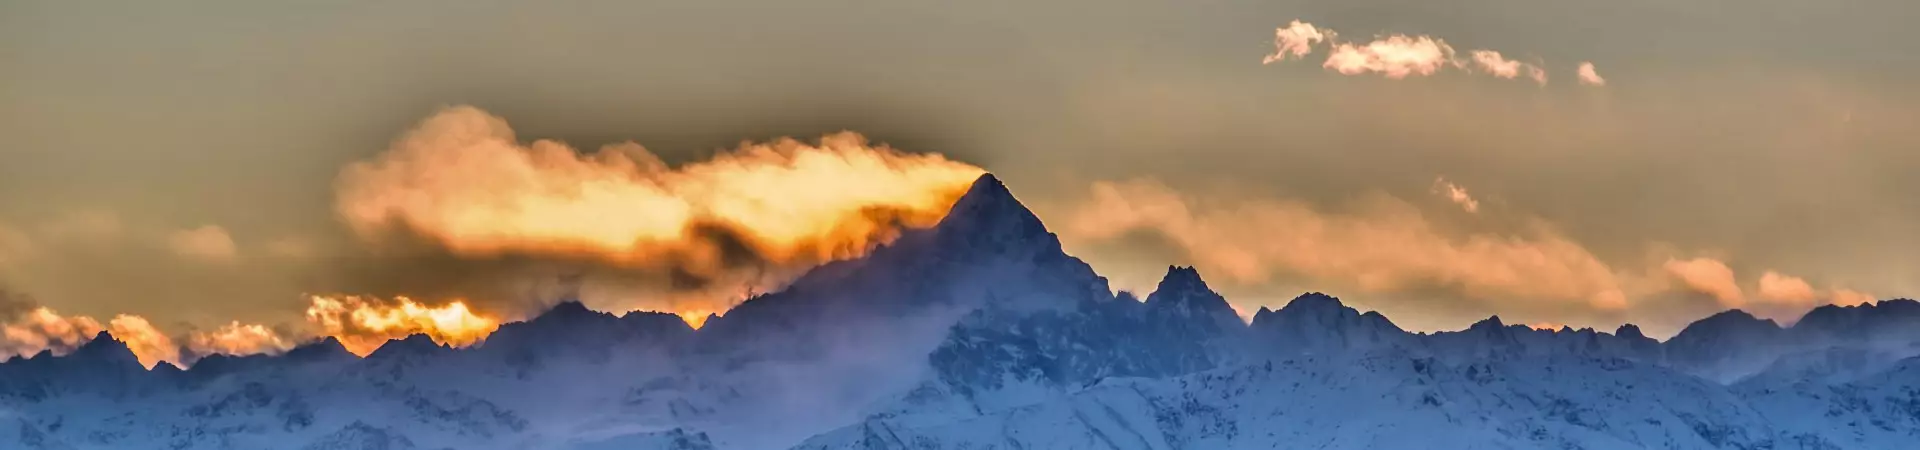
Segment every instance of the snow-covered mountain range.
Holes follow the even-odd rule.
[[[1174,267],[1146,299],[1112,294],[1104,278],[1061,250],[1060,241],[995,178],[982,176],[939,225],[907,233],[865,257],[817,267],[781,291],[757,296],[696,330],[671,314],[637,312],[615,317],[569,301],[527,321],[504,325],[480,345],[453,350],[420,336],[390,342],[363,359],[330,338],[282,354],[207,358],[184,370],[165,364],[146,371],[125,344],[104,333],[68,355],[43,354],[0,363],[0,449],[902,449],[1537,448],[1920,449],[1920,302],[1892,299],[1872,305],[1818,307],[1789,328],[1734,310],[1699,320],[1665,343],[1647,337],[1631,324],[1614,331],[1539,330],[1490,318],[1461,331],[1425,334],[1405,332],[1379,313],[1361,313],[1330,296],[1311,292],[1244,322],[1192,268]]]

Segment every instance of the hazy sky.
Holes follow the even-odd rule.
[[[362,248],[334,211],[336,179],[345,165],[375,157],[402,133],[445,106],[473,105],[507,120],[523,138],[555,138],[586,148],[631,139],[677,163],[741,142],[854,130],[903,150],[942,153],[996,172],[1082,257],[1122,288],[1149,288],[1168,264],[1192,264],[1243,311],[1278,305],[1305,290],[1326,291],[1416,330],[1457,328],[1496,312],[1509,322],[1608,327],[1633,320],[1656,336],[1733,303],[1787,311],[1851,291],[1896,298],[1920,291],[1920,46],[1898,32],[1920,18],[1920,3],[1904,0],[1830,2],[1701,0],[986,1],[206,1],[0,1],[0,284],[63,312],[88,315],[140,314],[166,325],[203,326],[235,319],[268,323],[297,319],[305,291],[469,296],[515,262],[473,261],[425,252],[375,254]],[[1362,43],[1386,32],[1437,37],[1460,49],[1489,48],[1549,70],[1545,86],[1457,71],[1396,79],[1323,70],[1317,58],[1261,65],[1274,48],[1274,30],[1298,18]],[[1465,190],[1478,205],[1470,213],[1435,188],[1441,178]],[[1607,85],[1575,83],[1574,64],[1591,60]]]

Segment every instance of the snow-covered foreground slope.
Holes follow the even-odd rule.
[[[0,363],[0,449],[457,449],[1224,448],[1833,448],[1920,449],[1920,302],[1893,300],[1862,307],[1822,307],[1789,328],[1733,310],[1695,323],[1667,343],[1647,338],[1630,324],[1615,331],[1536,330],[1490,318],[1459,332],[1409,334],[1380,314],[1355,311],[1329,295],[1309,294],[1245,322],[1190,268],[1174,267],[1150,296],[1114,295],[1089,266],[1061,251],[1059,241],[996,180],[984,176],[933,229],[913,230],[865,257],[818,267],[781,291],[756,297],[696,331],[671,314],[604,314],[567,302],[529,321],[507,324],[477,347],[450,350],[420,336],[390,342],[365,359],[350,354],[334,340],[309,343],[279,356],[209,357],[187,368],[142,369],[125,345],[104,334],[66,355],[45,354]]]
[[[1397,350],[1339,357],[1305,357],[1220,369],[1165,379],[1113,379],[1056,400],[948,423],[914,426],[874,420],[815,437],[800,447],[810,449],[877,448],[1121,448],[1129,449],[1226,448],[1333,448],[1370,449],[1447,448],[1774,448],[1775,428],[1734,394],[1704,380],[1624,360],[1569,357],[1533,357],[1458,365]]]

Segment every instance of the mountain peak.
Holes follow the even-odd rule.
[[[1230,323],[1236,325],[1240,324],[1237,314],[1222,296],[1211,290],[1193,267],[1169,266],[1167,274],[1162,279],[1153,293],[1149,294],[1145,302],[1149,309],[1158,310],[1172,310],[1188,316],[1211,316],[1224,324]]]
[[[1207,289],[1207,285],[1193,266],[1168,266],[1167,272],[1159,283],[1157,290],[1165,290],[1171,288],[1181,288],[1190,289],[1196,287],[1200,289]]]
[[[1221,298],[1218,294],[1211,290],[1193,267],[1169,266],[1168,271],[1152,293],[1148,296],[1147,301],[1152,304],[1156,298],[1165,299],[1178,299],[1189,298],[1195,295],[1202,297]]]
[[[415,333],[403,339],[390,340],[378,348],[367,357],[376,358],[391,357],[406,354],[426,354],[449,348],[433,341],[428,335]]]
[[[577,300],[565,300],[556,304],[540,316],[556,316],[560,317],[579,316],[593,315],[598,313],[584,306],[583,303]]]
[[[562,329],[589,326],[611,326],[617,322],[617,316],[613,314],[597,311],[587,308],[582,302],[575,300],[566,300],[555,304],[552,308],[526,321],[515,323],[511,323],[504,327],[511,326],[515,328],[527,327],[558,328]]]
[[[1277,311],[1264,309],[1255,314],[1250,327],[1289,347],[1300,350],[1321,349],[1325,350],[1370,348],[1394,345],[1405,333],[1381,315],[1371,312],[1364,314],[1343,304],[1338,298],[1319,292],[1309,292],[1296,297]]]
[[[984,174],[974,182],[966,193],[956,201],[947,214],[934,228],[936,234],[948,241],[963,245],[1013,248],[1036,246],[1033,250],[1045,251],[1059,248],[1059,243],[1034,214],[1018,201],[1003,183],[991,174]]]
[[[1745,311],[1738,309],[1731,309],[1713,315],[1690,324],[1686,329],[1693,329],[1697,327],[1731,327],[1754,328],[1765,328],[1780,329],[1778,323],[1771,319],[1760,319]]]
[[[152,372],[168,376],[180,374],[184,372],[182,369],[168,361],[159,361],[151,370]]]
[[[1911,335],[1915,323],[1920,322],[1920,303],[1903,299],[1892,299],[1855,305],[1825,305],[1810,310],[1789,328],[1792,333],[1814,337],[1853,339],[1870,339],[1877,335],[1903,340],[1903,336]]]
[[[1741,342],[1755,345],[1773,342],[1784,330],[1772,319],[1760,319],[1742,310],[1731,309],[1694,322],[1686,326],[1667,343],[1687,350],[1682,351],[1702,350],[1715,345],[1728,342]]]
[[[137,357],[126,343],[115,338],[108,331],[101,331],[90,340],[76,349],[68,356],[74,359],[105,362],[116,364],[126,363],[142,367],[138,361]]]
[[[1289,314],[1310,313],[1317,315],[1337,314],[1353,309],[1346,307],[1338,298],[1319,292],[1308,292],[1293,299],[1278,311]],[[1357,310],[1353,310],[1354,314],[1358,314]]]
[[[1468,330],[1480,330],[1484,331],[1501,330],[1506,328],[1506,326],[1500,317],[1496,315],[1492,315],[1487,318],[1472,324]]]
[[[328,359],[352,355],[335,336],[327,336],[322,339],[294,347],[285,353],[288,358],[294,360],[307,361]]]

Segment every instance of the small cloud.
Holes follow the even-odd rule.
[[[1488,50],[1475,50],[1470,52],[1471,59],[1475,66],[1481,71],[1499,78],[1512,79],[1523,75],[1541,85],[1545,85],[1547,81],[1547,75],[1545,70],[1536,65],[1504,58],[1499,52]]]
[[[1824,303],[1847,306],[1871,303],[1876,300],[1871,294],[1844,288],[1836,288],[1823,291],[1814,288],[1802,278],[1783,274],[1773,271],[1766,271],[1759,280],[1759,295],[1762,299],[1779,304],[1803,307],[1817,306]]]
[[[243,324],[237,321],[233,321],[215,330],[192,333],[188,339],[187,347],[197,353],[203,355],[219,354],[236,355],[246,355],[262,353],[280,353],[292,347],[291,342],[266,326],[258,324]]]
[[[1809,304],[1815,301],[1818,295],[1812,287],[1802,278],[1790,276],[1771,271],[1767,271],[1760,277],[1758,295],[1762,298],[1772,302],[1788,304]]]
[[[1471,196],[1466,189],[1441,177],[1437,177],[1432,188],[1433,193],[1440,195],[1457,204],[1468,213],[1477,213],[1479,206],[1479,202]]]
[[[1741,308],[1746,302],[1743,291],[1738,285],[1733,272],[1724,262],[1710,258],[1701,257],[1687,260],[1670,259],[1663,266],[1666,271],[1690,290],[1711,296],[1724,306],[1730,308]]]
[[[211,225],[173,232],[168,238],[168,246],[179,256],[207,261],[228,261],[238,257],[238,250],[230,235],[222,227]]]
[[[1290,58],[1299,59],[1312,52],[1312,45],[1333,37],[1334,33],[1330,30],[1323,31],[1308,23],[1293,20],[1288,27],[1276,29],[1275,46],[1275,52],[1264,59],[1262,64],[1269,64],[1278,61],[1283,61]]]
[[[1602,86],[1606,85],[1606,80],[1598,74],[1594,66],[1591,62],[1583,62],[1578,65],[1578,77],[1581,84],[1591,86]]]

